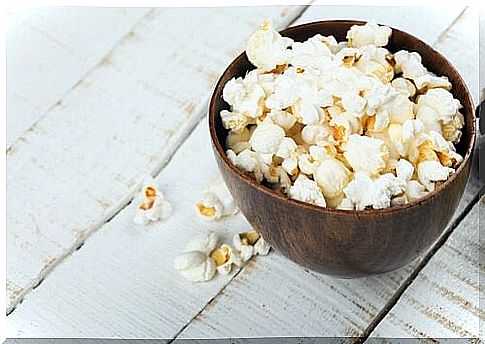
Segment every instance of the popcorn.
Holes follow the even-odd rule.
[[[435,182],[439,181],[443,181],[447,179],[450,174],[454,172],[454,168],[445,167],[438,161],[432,160],[430,161],[424,161],[418,164],[417,172],[418,176],[418,180],[425,186],[428,191],[433,191],[435,187]]]
[[[321,190],[318,186],[316,182],[310,179],[301,173],[289,190],[289,196],[293,199],[299,200],[305,202],[323,207],[326,207],[326,203],[323,194]]]
[[[408,161],[404,159],[400,159],[398,163],[396,168],[396,172],[397,178],[399,178],[405,186],[403,197],[404,204],[405,203],[411,202],[422,197],[426,195],[427,193],[424,186],[420,182],[416,180],[411,180],[414,172],[414,166]]]
[[[392,87],[404,95],[408,98],[413,97],[416,93],[416,88],[413,83],[409,81],[409,80],[402,77],[400,77],[393,80],[392,79],[391,85]]]
[[[289,62],[291,52],[288,48],[293,45],[293,40],[282,36],[272,28],[272,24],[269,20],[265,20],[260,29],[251,35],[247,43],[246,49],[246,53],[250,62],[255,66],[263,71],[270,71],[274,69],[279,65],[283,65]]]
[[[252,134],[249,141],[254,151],[260,153],[275,154],[277,151],[282,141],[285,136],[285,131],[279,126],[272,123],[271,121],[266,120],[259,124]]]
[[[156,182],[152,177],[145,178],[142,188],[142,193],[137,197],[135,201],[138,205],[136,214],[133,221],[137,224],[147,225],[150,221],[165,220],[172,214],[172,207],[170,203],[165,200]]]
[[[274,109],[268,113],[268,117],[273,121],[273,123],[279,126],[285,130],[290,130],[294,125],[297,121],[297,117],[290,112],[282,110]]]
[[[320,69],[326,65],[333,64],[331,47],[335,47],[337,43],[333,37],[328,38],[318,34],[303,42],[294,42],[292,46],[292,53],[289,62],[292,66],[304,68],[309,68]]]
[[[359,48],[368,45],[374,45],[378,47],[382,47],[388,45],[388,40],[391,35],[392,31],[389,27],[385,26],[378,26],[376,22],[371,21],[363,25],[353,25],[347,33],[348,45],[351,47],[355,47]]]
[[[401,194],[403,192],[404,188],[401,181],[391,173],[384,174],[374,179],[363,173],[358,172],[354,174],[354,178],[344,189],[345,196],[353,203],[355,204],[356,210],[363,210],[369,207],[376,209],[382,209],[390,206],[391,197]]]
[[[383,140],[354,134],[349,136],[348,142],[344,149],[344,156],[347,160],[354,171],[355,172],[361,172],[370,175],[375,175],[385,168],[387,159],[389,155],[389,151]]]
[[[245,262],[249,260],[253,255],[265,255],[269,253],[270,247],[267,243],[262,237],[259,233],[253,230],[254,231],[245,232],[234,235],[233,239],[233,243],[234,247],[238,250],[242,261]]]
[[[216,263],[210,254],[216,246],[218,238],[216,234],[211,232],[195,236],[187,245],[184,252],[176,257],[174,260],[174,268],[179,271],[187,279],[191,281],[198,282],[210,280],[215,275],[216,269]]]
[[[233,263],[237,266],[242,266],[242,260],[239,254],[233,250],[231,246],[227,244],[223,244],[219,247],[211,252],[210,256],[215,262],[217,271],[222,274],[228,274],[231,272]]]
[[[223,98],[232,108],[232,112],[235,114],[229,115],[226,110],[225,118],[242,116],[248,118],[247,121],[250,119],[254,119],[261,115],[263,111],[263,104],[261,100],[265,95],[263,88],[256,82],[249,79],[237,78],[238,79],[233,78],[225,85],[223,92]]]
[[[413,80],[418,90],[433,88],[442,88],[450,90],[452,86],[447,77],[438,77],[429,71],[422,65],[421,56],[417,53],[403,50],[393,54],[396,62],[395,69],[396,73],[402,72],[403,77]]]
[[[220,114],[224,127],[229,130],[226,142],[226,154],[231,163],[255,180],[294,199],[325,207],[350,210],[377,209],[409,203],[422,197],[434,187],[436,182],[445,180],[463,160],[453,145],[459,142],[464,124],[464,116],[460,113],[461,103],[449,92],[452,86],[447,77],[438,76],[427,70],[418,53],[404,50],[392,52],[385,47],[392,33],[390,28],[371,22],[364,25],[353,25],[347,33],[347,42],[337,42],[333,36],[326,37],[318,34],[302,42],[295,42],[280,36],[266,20],[261,27],[248,41],[247,54],[249,59],[257,68],[248,72],[244,77],[232,79],[224,86],[223,98],[231,106]],[[207,200],[213,209],[218,209],[215,201]]]
[[[208,281],[215,275],[216,269],[215,261],[211,257],[207,257],[203,252],[197,251],[192,251],[183,253],[174,259],[174,268],[179,271],[185,278],[191,281],[196,282]]]
[[[429,90],[424,94],[419,96],[416,108],[416,118],[420,120],[424,124],[425,128],[428,132],[432,130],[443,134],[446,139],[455,143],[459,142],[461,135],[461,129],[464,124],[463,116],[458,112],[461,106],[459,101],[453,98],[451,93],[443,89],[438,88]]]
[[[222,179],[211,184],[205,189],[202,200],[196,204],[196,208],[201,217],[206,220],[216,221],[225,216],[230,216],[236,214],[239,210],[225,184]]]
[[[249,141],[250,135],[249,131],[246,127],[242,129],[237,131],[231,130],[228,135],[226,139],[226,146],[237,154],[241,152],[246,149],[251,149],[251,144],[247,141]],[[221,114],[222,117],[222,111]]]
[[[367,75],[371,75],[376,77],[384,83],[390,82],[393,78],[394,74],[394,70],[392,65],[394,62],[393,57],[387,49],[371,45],[367,45],[360,48],[361,56],[355,64],[355,67]]]
[[[322,161],[319,165],[314,177],[316,182],[321,189],[325,199],[334,199],[343,196],[343,189],[349,182],[351,178],[351,173],[342,162],[334,158],[329,158]]]

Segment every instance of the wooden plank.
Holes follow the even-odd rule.
[[[7,29],[7,147],[14,143],[19,136],[30,127],[111,49],[149,9],[144,7],[139,9],[90,7],[38,7],[12,15],[11,21]]]
[[[249,225],[241,214],[211,224],[200,219],[194,205],[199,201],[205,186],[219,176],[210,145],[206,120],[204,120],[178,150],[167,167],[163,169],[157,180],[161,183],[164,194],[173,207],[173,214],[167,221],[154,223],[145,227],[133,224],[136,204],[131,204],[87,240],[83,247],[56,267],[39,286],[30,292],[22,303],[8,317],[8,337],[77,337],[172,338],[184,326],[230,281],[233,276],[216,275],[215,279],[205,283],[193,283],[186,280],[172,266],[174,257],[181,252],[191,237],[206,230],[214,230],[221,234],[221,239],[230,239],[230,233],[247,230]]]
[[[483,197],[451,235],[444,246],[438,251],[402,296],[399,301],[372,333],[370,337],[400,337],[457,338],[457,337],[474,338],[479,338],[479,323],[485,319],[485,314],[479,304],[479,274],[485,271],[479,260],[480,247],[479,240],[479,221],[484,221],[485,199]]]
[[[279,7],[201,8],[160,8],[149,12],[96,67],[90,72],[65,96],[11,146],[7,153],[7,257],[7,284],[8,312],[12,311],[15,306],[32,287],[39,283],[52,268],[127,204],[139,187],[140,179],[147,174],[157,174],[205,113],[210,90],[223,69],[243,48],[245,40],[264,17],[272,17],[278,28],[284,27],[303,11],[303,6]]]

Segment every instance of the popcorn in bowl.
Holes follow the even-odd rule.
[[[380,209],[409,203],[421,198],[454,173],[463,159],[454,147],[461,139],[464,118],[460,111],[462,106],[450,91],[452,86],[447,77],[436,75],[427,69],[418,53],[403,50],[391,53],[386,47],[392,34],[391,28],[373,22],[352,26],[347,33],[347,41],[339,42],[332,36],[317,34],[301,43],[282,36],[272,28],[270,21],[266,21],[250,38],[246,48],[247,59],[256,67],[244,76],[229,80],[224,87],[223,98],[230,107],[220,113],[224,128],[228,130],[226,142],[226,155],[233,165],[260,183],[291,198],[324,207],[348,210]]]

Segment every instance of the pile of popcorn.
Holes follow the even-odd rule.
[[[256,68],[242,77],[230,79],[223,89],[223,98],[230,106],[230,110],[223,110],[220,114],[224,127],[229,130],[226,142],[227,156],[234,165],[257,181],[294,199],[321,206],[350,210],[379,209],[411,202],[422,197],[435,188],[437,183],[445,181],[463,159],[455,150],[454,144],[459,142],[465,119],[460,112],[461,104],[450,92],[452,86],[447,77],[437,76],[425,68],[418,53],[403,50],[392,53],[385,48],[392,33],[391,28],[371,22],[361,26],[353,25],[347,33],[347,41],[337,42],[333,36],[316,35],[303,42],[296,42],[277,33],[266,20],[259,30],[250,36],[246,49],[247,58]]]

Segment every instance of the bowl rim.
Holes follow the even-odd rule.
[[[392,206],[381,209],[348,210],[323,207],[298,200],[292,199],[284,194],[278,193],[259,183],[249,176],[245,174],[230,162],[221,143],[217,136],[215,121],[215,110],[218,100],[215,95],[222,92],[222,81],[229,73],[231,66],[245,56],[245,51],[238,55],[226,68],[218,80],[210,99],[208,116],[210,136],[215,153],[219,158],[237,177],[241,181],[250,187],[254,188],[272,198],[295,206],[329,215],[344,215],[373,216],[383,214],[395,213],[408,210],[430,201],[435,198],[455,180],[464,170],[472,156],[473,151],[476,139],[476,118],[473,101],[470,91],[465,81],[459,72],[451,62],[442,54],[425,42],[411,34],[387,25],[394,32],[399,32],[417,40],[438,57],[447,62],[450,68],[455,72],[458,77],[458,81],[464,86],[466,99],[468,101],[472,118],[472,124],[470,141],[462,161],[457,169],[446,181],[424,196],[407,204]],[[353,25],[362,25],[367,22],[358,20],[343,19],[341,20],[328,20],[316,21],[286,28],[279,33],[282,35],[306,27],[316,26],[322,23],[347,23]]]

